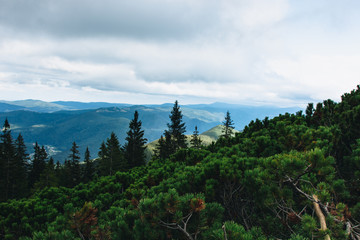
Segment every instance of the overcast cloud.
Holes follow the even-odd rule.
[[[337,1],[333,0],[270,0],[124,0],[120,1],[112,0],[95,1],[83,0],[0,0],[0,99],[9,100],[24,99],[94,101],[123,102],[137,104],[172,102],[177,99],[182,103],[209,103],[217,101],[253,105],[300,106],[330,98],[339,101],[341,94],[355,88],[360,79],[360,2],[356,0]]]

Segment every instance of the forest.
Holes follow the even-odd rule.
[[[233,124],[230,113],[225,114],[223,135],[209,146],[203,146],[196,127],[188,145],[185,140],[186,123],[182,119],[181,109],[176,100],[169,117],[168,127],[160,138],[155,154],[149,162],[145,162],[144,151],[146,142],[137,111],[130,123],[125,143],[121,146],[115,132],[99,146],[99,152],[94,155],[87,150],[84,157],[80,156],[75,141],[70,148],[69,155],[64,164],[56,163],[47,154],[44,148],[35,143],[33,153],[29,155],[21,134],[14,138],[11,133],[11,124],[5,118],[0,141],[0,239],[60,239],[135,239],[185,239],[189,240],[202,239],[218,240],[285,239],[296,240],[317,239],[360,240],[360,85],[352,91],[344,94],[338,103],[329,99],[315,104],[309,103],[306,109],[293,114],[286,113],[273,118],[254,119],[240,133],[232,134]]]

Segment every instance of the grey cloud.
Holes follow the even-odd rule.
[[[0,24],[16,31],[66,37],[77,37],[106,36],[155,39],[162,38],[187,38],[199,34],[217,22],[217,8],[212,5],[217,4],[212,0],[199,2],[207,4],[195,4],[191,1],[139,0],[125,0],[119,1],[113,0],[93,1],[79,0],[75,1],[71,0],[14,0],[10,1],[6,0],[0,0]]]
[[[316,4],[312,1],[262,0],[118,0],[0,0],[0,90],[13,84],[42,89],[57,91],[62,88],[71,89],[76,97],[85,88],[89,97],[93,94],[104,97],[126,95],[145,95],[149,98],[160,98],[165,101],[171,97],[209,101],[248,102],[283,104],[289,103],[308,102],[315,98],[324,99],[317,93],[339,88],[336,78],[347,79],[358,75],[360,52],[357,47],[360,39],[358,13],[343,14],[348,5],[344,4],[343,11],[331,6],[337,1],[331,0],[329,4],[324,0]],[[350,30],[340,37],[336,29],[340,24],[346,24]],[[337,25],[332,25],[330,10],[335,12]],[[329,91],[324,98],[332,98],[334,91]],[[348,80],[345,87],[356,86]],[[126,101],[141,101],[135,97]],[[329,10],[322,10],[325,4]],[[31,95],[31,90],[23,91]]]
[[[320,100],[318,99],[314,99],[311,95],[310,93],[306,93],[306,92],[301,93],[294,91],[287,92],[283,91],[285,92],[279,94],[278,96],[283,99],[287,99],[299,102],[303,102],[306,103],[307,101],[310,102],[316,102]]]

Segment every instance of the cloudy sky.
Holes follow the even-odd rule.
[[[330,98],[338,101],[342,93],[352,91],[360,81],[360,1],[354,0],[158,0],[0,0],[0,100],[38,99],[48,101],[62,100],[119,102],[136,104],[172,102],[177,99],[183,104],[221,102],[255,105],[300,106]]]

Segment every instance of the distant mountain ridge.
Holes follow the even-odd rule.
[[[40,145],[45,145],[50,154],[57,160],[63,162],[68,155],[72,142],[75,141],[80,147],[81,157],[88,146],[92,157],[96,157],[101,143],[109,137],[113,130],[119,138],[121,144],[123,144],[128,130],[128,125],[133,116],[135,110],[139,112],[140,119],[145,133],[145,137],[151,142],[159,138],[167,127],[169,121],[169,117],[173,104],[151,105],[141,105],[117,104],[97,102],[93,103],[71,102],[65,102],[61,101],[49,103],[37,100],[23,100],[19,101],[0,101],[0,125],[7,117],[11,125],[13,136],[15,139],[19,133],[23,134],[29,153],[33,152],[33,144],[36,140]],[[197,125],[199,132],[204,132],[222,123],[227,110],[230,110],[231,116],[235,123],[236,129],[240,130],[251,120],[258,118],[262,119],[266,116],[275,116],[281,113],[290,112],[297,112],[300,108],[255,107],[230,105],[219,103],[212,104],[188,105],[180,105],[183,115],[183,119],[186,124],[187,134],[191,135]]]
[[[29,99],[25,100],[10,101],[0,100],[0,102],[7,105],[0,105],[0,112],[4,112],[13,111],[14,105],[18,108],[15,110],[25,110],[39,112],[53,112],[65,110],[82,110],[102,108],[113,107],[121,107],[132,106],[129,104],[116,103],[98,102],[92,102],[84,103],[86,102],[66,101],[61,101],[49,102],[38,100]]]

